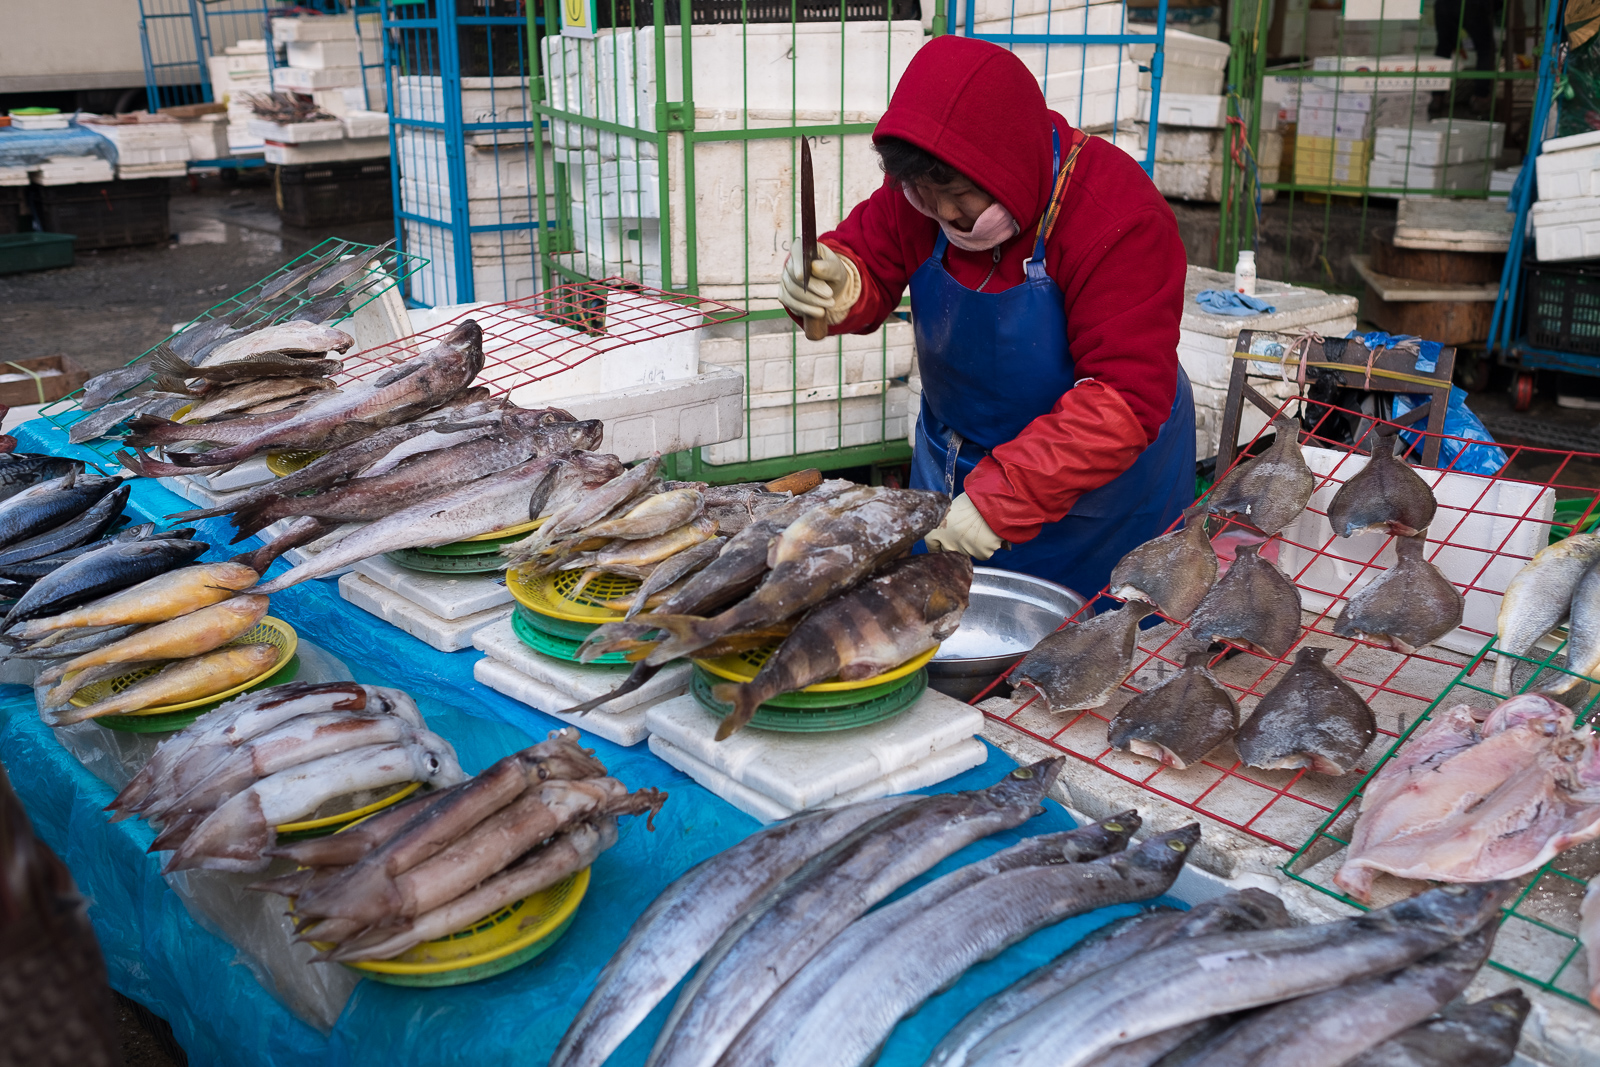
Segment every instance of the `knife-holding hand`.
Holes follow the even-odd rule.
[[[788,256],[781,278],[779,300],[787,309],[804,318],[821,318],[829,326],[837,325],[847,317],[861,293],[861,281],[854,263],[825,244],[818,244],[816,258],[812,261],[809,285],[803,279],[803,261],[794,251]],[[795,247],[801,246],[797,239]]]

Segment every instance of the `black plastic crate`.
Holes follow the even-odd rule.
[[[311,228],[350,223],[392,219],[392,193],[389,158],[379,158],[321,164],[287,165],[275,167],[275,192],[280,217],[284,223],[296,227]]]
[[[1530,261],[1524,263],[1524,321],[1529,342],[1538,347],[1579,354],[1600,356],[1600,263],[1558,264]]]
[[[20,232],[22,228],[22,215],[26,186],[5,186],[0,188],[0,234],[12,234]]]
[[[44,232],[74,234],[77,239],[77,251],[151,244],[168,240],[171,234],[169,219],[169,180],[164,177],[104,182],[34,187],[35,208]]]

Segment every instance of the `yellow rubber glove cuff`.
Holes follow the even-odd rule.
[[[927,535],[925,540],[930,549],[939,548],[948,551],[958,551],[979,560],[987,560],[1003,545],[1003,540],[995,534],[966,493],[962,493],[953,502],[942,525]]]

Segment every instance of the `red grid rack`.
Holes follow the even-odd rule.
[[[511,396],[539,382],[576,370],[596,357],[621,348],[661,341],[699,328],[741,319],[747,312],[722,301],[649,288],[620,279],[567,284],[525,298],[473,307],[411,336],[344,357],[344,370],[333,377],[340,386],[370,378],[430,349],[469,318],[483,328],[485,364],[474,384],[488,387],[494,394]],[[598,386],[577,391],[598,392]]]
[[[1356,448],[1364,446],[1373,421],[1355,412],[1292,397],[1280,406],[1279,415],[1303,406],[1302,444],[1319,484],[1305,513],[1262,548],[1299,587],[1303,609],[1301,634],[1283,658],[1232,648],[1211,657],[1212,671],[1232,690],[1244,717],[1290,665],[1296,650],[1306,643],[1332,648],[1326,662],[1366,699],[1378,717],[1380,733],[1356,769],[1338,779],[1302,771],[1261,771],[1245,767],[1227,743],[1198,765],[1179,771],[1108,746],[1106,725],[1123,702],[1169,675],[1198,643],[1182,623],[1170,619],[1142,632],[1131,678],[1105,708],[1054,715],[1032,702],[985,701],[985,715],[1131,784],[1266,843],[1293,853],[1346,804],[1364,777],[1465,671],[1489,672],[1478,657],[1493,635],[1499,599],[1511,577],[1551,536],[1557,497],[1568,498],[1560,526],[1587,527],[1596,511],[1596,488],[1560,480],[1576,462],[1600,463],[1600,456],[1504,445],[1509,461],[1492,478],[1455,472],[1467,453],[1463,448],[1443,470],[1416,468],[1434,487],[1441,506],[1430,531],[1427,555],[1468,599],[1464,624],[1437,645],[1409,654],[1333,636],[1332,626],[1347,599],[1393,562],[1392,538],[1375,534],[1340,540],[1326,521],[1326,507],[1339,486],[1364,465],[1366,456],[1335,439],[1339,424],[1360,426]],[[1242,522],[1213,520],[1213,542],[1229,559],[1237,542],[1262,538]],[[1406,428],[1411,462],[1420,454],[1423,434]],[[1539,481],[1507,475],[1512,470],[1538,469]],[[1236,462],[1245,462],[1267,427]]]

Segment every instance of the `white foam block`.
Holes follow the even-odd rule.
[[[352,569],[370,581],[400,595],[442,619],[456,619],[512,603],[513,599],[498,573],[450,575],[424,573],[407,569],[379,555],[357,563]]]
[[[158,478],[161,484],[186,500],[200,508],[209,508],[221,505],[230,494],[219,492],[203,485],[193,475],[179,475]]]
[[[509,606],[493,608],[457,619],[442,619],[405,598],[370,581],[360,574],[348,573],[339,579],[339,592],[343,599],[381,618],[439,651],[452,652],[471,647],[473,634],[484,626],[503,620],[510,612]]]
[[[273,481],[277,477],[267,466],[266,455],[246,459],[229,470],[207,475],[197,475],[191,476],[196,484],[219,493],[235,492]]]
[[[658,704],[648,715],[651,731],[719,772],[793,810],[817,806],[908,767],[981,732],[984,718],[976,708],[930,689],[910,708],[887,721],[851,730],[821,734],[789,734],[746,728],[721,743],[713,739],[719,720],[688,695]]]
[[[511,621],[507,619],[477,632],[472,643],[476,647],[533,681],[555,692],[563,702],[554,706],[561,707],[582,703],[611,692],[626,678],[629,669],[597,667],[566,662],[534,651],[516,636]],[[690,663],[680,661],[665,666],[642,687],[604,706],[613,713],[652,704],[687,692],[692,671]]]
[[[987,750],[982,741],[970,738],[916,763],[827,802],[824,808],[892,795],[930,786],[983,764],[987,758]],[[746,813],[766,822],[772,822],[793,815],[795,811],[736,781],[657,735],[652,735],[648,743],[652,753],[693,778],[700,784]]]
[[[498,659],[486,657],[474,665],[474,676],[477,681],[501,693],[553,717],[623,746],[634,746],[649,736],[649,728],[645,719],[648,705],[640,705],[618,711],[602,708],[586,714],[563,714],[556,709],[572,706],[573,701],[556,688],[538,682]]]

